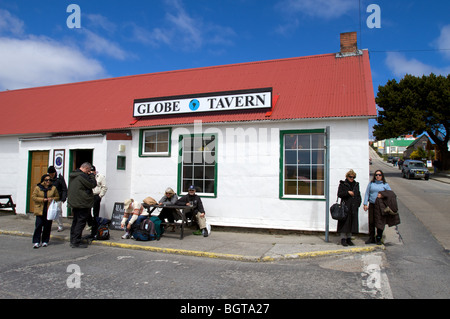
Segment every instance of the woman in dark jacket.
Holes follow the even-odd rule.
[[[359,230],[358,215],[358,211],[361,204],[362,200],[359,187],[359,183],[355,181],[356,173],[352,170],[347,172],[345,181],[341,181],[338,189],[338,196],[344,202],[348,209],[348,215],[346,219],[342,221],[338,221],[337,232],[339,232],[341,236],[341,244],[344,246],[354,246],[354,244],[351,240],[352,233],[357,233]]]

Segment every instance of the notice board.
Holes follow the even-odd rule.
[[[114,230],[122,230],[121,226],[121,222],[124,214],[124,203],[122,202],[116,202],[114,205],[112,214],[110,228]]]

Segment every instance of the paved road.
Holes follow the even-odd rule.
[[[414,214],[433,235],[446,251],[450,252],[450,184],[442,183],[431,179],[427,181],[423,179],[419,180],[409,180],[401,177],[401,171],[396,167],[381,161],[372,149],[370,149],[374,163],[371,168],[372,173],[376,169],[382,169],[391,187],[396,193],[398,197],[406,208]]]
[[[398,200],[401,223],[398,227],[401,243],[386,245],[386,271],[393,298],[398,299],[446,299],[450,297],[450,258],[448,252],[449,245],[448,236],[450,221],[449,217],[450,212],[448,202],[450,195],[450,185],[436,181],[412,180],[403,179],[398,168],[394,168],[379,160],[373,154],[374,163],[371,169],[372,173],[376,169],[382,169],[386,176],[388,183],[398,196]]]

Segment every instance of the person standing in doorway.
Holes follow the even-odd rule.
[[[58,175],[56,170],[54,166],[49,166],[47,171],[50,176],[52,185],[55,186],[58,191],[59,195],[59,201],[61,201],[57,204],[59,205],[61,209],[61,213],[57,216],[56,221],[58,225],[58,227],[57,231],[60,232],[64,230],[63,226],[62,217],[62,203],[64,203],[67,199],[67,186],[63,176],[60,174]]]
[[[91,170],[92,168],[90,163],[86,162],[80,166],[80,168],[72,172],[69,176],[68,199],[68,204],[72,209],[73,219],[70,236],[71,248],[86,248],[87,244],[81,244],[82,232],[91,213],[91,210],[94,205],[94,197],[93,190],[97,185],[95,177]]]

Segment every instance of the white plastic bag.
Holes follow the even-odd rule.
[[[61,209],[60,206],[57,201],[52,201],[47,211],[47,220],[55,220],[58,216],[60,212]]]
[[[211,225],[208,223],[206,223],[206,228],[209,236],[211,233]]]

